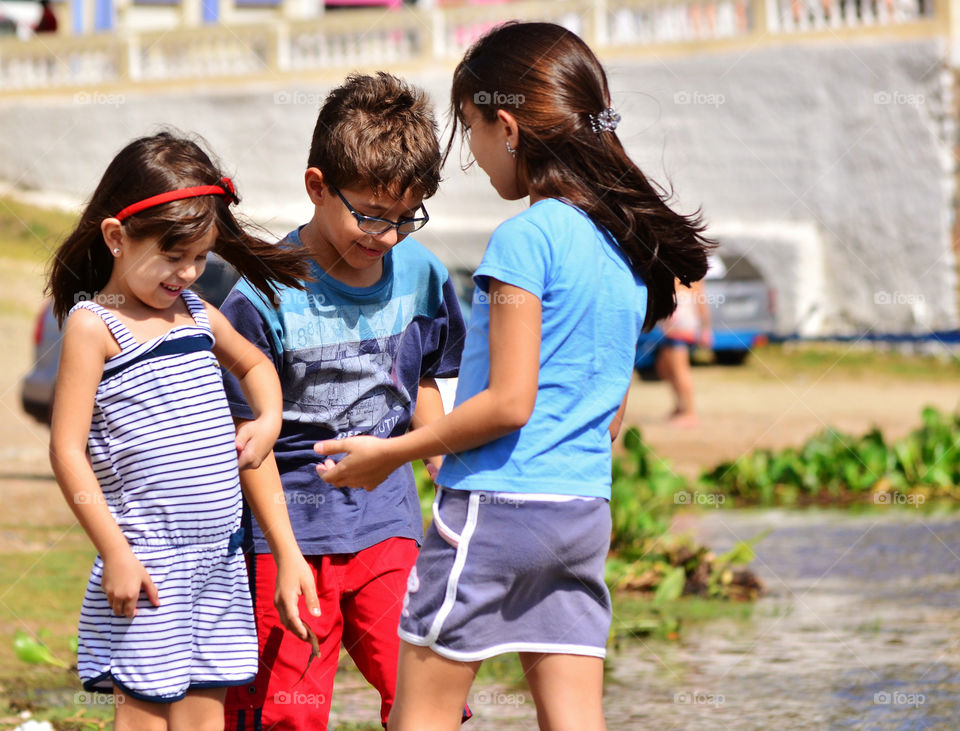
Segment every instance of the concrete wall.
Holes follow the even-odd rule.
[[[954,195],[952,85],[941,41],[811,42],[778,47],[750,47],[706,56],[606,58],[616,106],[622,115],[621,138],[649,177],[676,189],[679,209],[689,212],[700,206],[724,246],[750,256],[779,291],[779,329],[817,335],[871,328],[883,333],[958,327],[956,265],[950,236]],[[132,137],[153,132],[163,123],[202,134],[236,178],[246,211],[278,234],[311,214],[300,182],[316,112],[330,84],[280,83],[269,88],[216,88],[148,94],[87,91],[58,98],[0,101],[0,178],[22,187],[83,198],[92,190],[110,157]],[[451,265],[474,266],[479,259],[487,232],[521,205],[499,201],[480,170],[462,174],[453,160],[439,195],[427,204],[433,219],[421,237]],[[411,75],[445,108],[450,68]]]

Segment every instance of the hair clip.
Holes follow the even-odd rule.
[[[588,114],[588,117],[592,131],[597,134],[609,131],[615,131],[622,116],[610,107],[597,114]]]

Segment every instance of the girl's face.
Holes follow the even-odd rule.
[[[207,233],[192,242],[182,242],[167,250],[162,250],[154,238],[134,240],[119,232],[119,236],[109,236],[105,237],[114,259],[114,267],[108,287],[115,286],[125,293],[152,309],[163,310],[174,304],[184,289],[190,287],[204,271],[207,255],[213,248],[217,238],[217,226],[211,226]]]
[[[519,144],[516,122],[510,114],[499,109],[495,121],[486,121],[477,106],[468,100],[463,103],[462,110],[470,151],[479,166],[488,176],[492,185],[500,196],[507,200],[517,200],[527,195],[527,191],[518,179],[516,158],[507,151],[508,140],[514,150]]]

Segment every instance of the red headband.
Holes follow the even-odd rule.
[[[194,197],[209,195],[217,195],[224,196],[228,199],[228,203],[239,203],[234,186],[230,178],[225,177],[220,180],[219,185],[209,185],[189,187],[160,194],[153,196],[127,206],[113,217],[121,222],[130,216],[149,208],[173,201]]]

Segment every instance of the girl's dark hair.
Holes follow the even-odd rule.
[[[669,196],[653,185],[627,154],[614,131],[593,132],[588,115],[597,115],[612,105],[606,75],[596,56],[577,35],[556,24],[513,22],[498,27],[474,43],[455,70],[451,95],[453,126],[443,160],[449,156],[459,126],[465,128],[463,106],[467,101],[474,103],[486,121],[494,122],[499,108],[514,116],[519,127],[518,174],[530,193],[567,200],[588,214],[597,226],[607,230],[619,244],[635,273],[642,278],[648,288],[648,305],[643,329],[648,330],[676,309],[675,278],[687,286],[705,277],[708,252],[716,244],[705,236],[699,211],[689,217],[676,213],[665,203]]]
[[[200,185],[219,185],[224,174],[196,142],[167,131],[152,136],[136,139],[121,150],[109,165],[81,216],[77,226],[56,251],[50,269],[46,289],[53,299],[53,312],[61,324],[78,299],[90,298],[107,284],[112,272],[113,260],[101,233],[101,221],[117,215],[126,206],[164,192]],[[132,215],[122,222],[126,235],[135,240],[155,237],[164,252],[181,243],[195,241],[216,225],[217,237],[213,250],[271,299],[276,295],[274,283],[301,288],[309,270],[305,255],[296,250],[271,244],[247,232],[231,212],[227,196],[207,195],[162,204]]]

